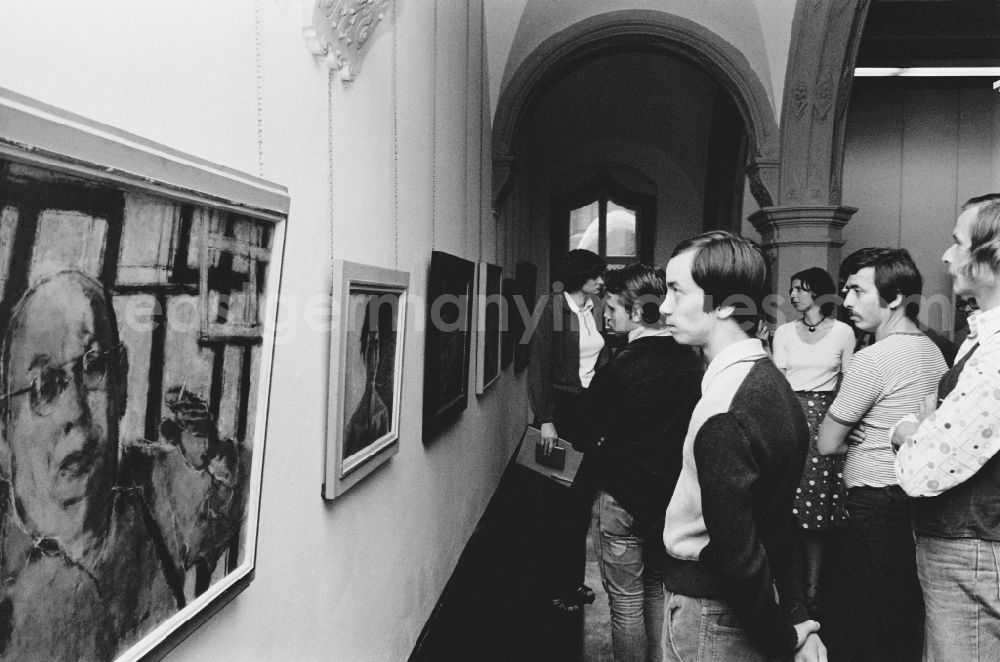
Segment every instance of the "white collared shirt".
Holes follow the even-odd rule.
[[[577,306],[570,295],[564,291],[564,296],[569,307],[578,317],[579,325],[579,344],[580,348],[579,377],[583,388],[588,388],[594,375],[598,358],[605,345],[604,338],[597,328],[593,313],[594,301],[588,296],[583,306]]]

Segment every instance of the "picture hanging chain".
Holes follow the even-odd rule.
[[[264,107],[263,72],[263,46],[261,10],[261,0],[254,0],[255,59],[256,110],[257,138],[257,157],[258,175],[264,177],[264,124],[263,111]]]
[[[334,70],[328,70],[328,102],[327,106],[328,122],[328,170],[327,174],[328,186],[328,196],[329,256],[329,286],[333,288],[334,276],[335,237],[334,226],[334,185],[333,181],[334,167],[334,83],[339,74]],[[331,288],[331,296],[333,295]]]

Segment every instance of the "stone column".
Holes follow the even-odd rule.
[[[817,266],[827,270],[836,280],[841,258],[840,250],[843,245],[842,230],[857,209],[845,206],[790,206],[763,208],[750,216],[749,220],[761,235],[763,249],[771,264],[772,272],[772,282],[775,292],[784,296],[789,286],[792,274],[807,268]],[[787,319],[794,317],[794,313],[786,298],[780,309]]]

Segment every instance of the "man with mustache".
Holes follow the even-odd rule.
[[[214,439],[212,457],[204,457],[201,444],[178,444],[184,422],[179,417],[166,441],[119,444],[119,424],[127,404],[127,352],[121,343],[111,302],[100,283],[83,274],[66,270],[40,282],[21,299],[11,316],[0,354],[2,435],[0,453],[3,487],[0,563],[0,659],[110,660],[185,605],[184,572],[196,560],[218,552],[232,535],[243,507],[238,487],[239,459],[232,449]]]
[[[888,430],[906,414],[916,412],[948,367],[937,345],[916,325],[923,280],[907,250],[865,247],[845,258],[840,272],[846,277],[844,305],[857,329],[873,334],[876,342],[856,352],[841,382],[840,390],[820,426],[817,445],[823,455],[845,454],[843,476],[847,494],[845,505],[848,515],[845,539],[845,589],[850,598],[848,646],[853,660],[912,662],[919,659],[924,611],[917,579],[907,497],[898,484],[893,467],[894,460]],[[856,443],[847,437],[856,426],[863,430],[863,440]]]

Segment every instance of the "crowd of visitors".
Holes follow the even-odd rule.
[[[583,543],[591,518],[593,543],[610,608],[615,662],[763,660],[825,661],[836,653],[851,661],[1000,661],[1000,395],[1000,193],[972,198],[962,207],[943,258],[968,321],[957,354],[942,350],[944,340],[918,321],[924,279],[905,249],[862,248],[841,264],[839,288],[824,269],[807,267],[790,277],[787,304],[794,317],[768,333],[764,299],[774,294],[768,260],[753,242],[719,230],[680,242],[664,269],[638,264],[608,268],[598,256],[578,249],[567,254],[531,342],[530,401],[547,453],[561,437],[585,454],[572,488],[546,507],[551,607],[558,613],[577,613],[595,593],[583,583]],[[820,576],[833,531],[843,543],[834,584],[850,599],[844,627],[826,632]]]

